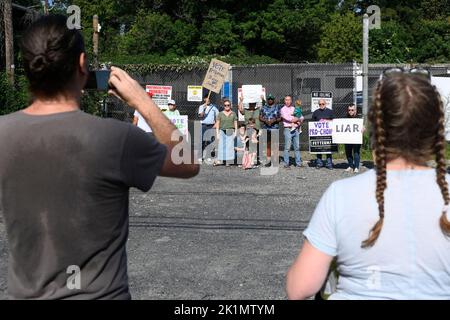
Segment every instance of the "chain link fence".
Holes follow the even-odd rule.
[[[301,99],[303,103],[303,111],[307,119],[311,112],[311,91],[333,91],[333,108],[338,116],[344,116],[347,105],[353,103],[355,99],[354,89],[355,85],[354,64],[278,64],[276,65],[242,66],[233,66],[230,71],[230,89],[226,96],[215,94],[210,95],[212,102],[221,108],[223,98],[228,98],[232,100],[235,112],[237,111],[238,97],[238,89],[247,84],[259,84],[266,88],[266,93],[274,95],[278,103],[282,103],[284,96],[292,95],[294,99]],[[201,85],[207,69],[195,69],[195,70],[179,72],[175,71],[160,71],[147,75],[136,75],[135,79],[143,86],[148,84],[157,85],[172,85],[172,97],[177,103],[177,107],[181,114],[188,115],[190,120],[198,120],[197,110],[201,103],[187,101],[187,86],[192,85]],[[104,105],[104,115],[122,120],[129,120],[131,110],[115,98],[108,98]]]
[[[284,64],[245,66],[233,66],[230,71],[229,91],[226,92],[226,97],[232,101],[235,111],[237,111],[238,97],[238,88],[250,84],[259,84],[266,88],[266,94],[271,94],[275,96],[278,103],[282,103],[284,96],[292,95],[294,99],[302,99],[302,109],[307,120],[311,118],[311,91],[328,91],[333,93],[333,108],[337,117],[345,117],[347,106],[356,102],[360,115],[362,111],[362,93],[357,90],[357,78],[359,66],[355,64],[350,63],[346,64]],[[198,120],[197,110],[200,102],[187,102],[187,86],[192,85],[201,85],[207,69],[196,69],[188,71],[160,71],[145,75],[134,75],[143,87],[148,84],[157,85],[172,85],[172,97],[177,103],[177,107],[181,114],[188,115],[191,121]],[[128,122],[132,117],[132,110],[116,98],[109,98],[104,101],[103,111],[104,117],[111,117]],[[372,94],[379,76],[385,69],[398,66],[406,68],[412,67],[410,65],[392,64],[374,64],[369,66],[369,106],[372,100]],[[422,67],[429,69],[432,75],[438,75],[447,74],[450,69],[450,65],[422,65]],[[222,91],[221,95],[215,94],[210,95],[212,102],[221,108],[224,96]]]
[[[337,118],[346,116],[348,105],[356,103],[359,115],[362,115],[362,90],[361,86],[358,82],[362,81],[360,74],[361,66],[353,63],[345,64],[284,64],[245,66],[233,66],[230,71],[229,80],[229,88],[225,93],[211,95],[211,101],[222,110],[222,101],[225,97],[230,99],[233,105],[233,109],[237,114],[238,90],[242,85],[257,84],[266,88],[266,94],[273,94],[280,105],[286,95],[291,95],[295,99],[302,99],[302,110],[306,120],[310,120],[312,115],[311,108],[311,91],[327,91],[333,93],[333,109]],[[167,85],[172,86],[172,97],[177,103],[177,107],[181,114],[189,116],[189,129],[191,136],[194,136],[194,121],[199,120],[197,112],[200,102],[187,102],[187,88],[191,85],[201,85],[207,69],[196,69],[188,71],[160,71],[145,75],[135,75],[134,77],[142,86],[149,85]],[[131,122],[133,118],[133,110],[117,98],[109,97],[103,101],[103,115],[123,121]],[[371,64],[369,68],[369,107],[372,101],[374,89],[381,73],[386,69],[393,67],[411,68],[408,64]],[[450,65],[421,65],[421,67],[428,69],[432,75],[447,75],[450,69]],[[308,150],[308,134],[301,134],[301,140],[302,150]],[[284,137],[280,134],[280,148],[284,145]]]

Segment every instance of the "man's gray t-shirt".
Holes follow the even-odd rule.
[[[55,299],[64,298],[87,299],[129,299],[127,268],[126,243],[128,235],[128,209],[129,187],[135,187],[143,191],[150,189],[163,164],[166,153],[166,147],[137,127],[114,120],[95,117],[79,111],[40,116],[17,112],[0,118],[0,209],[3,213],[8,239],[10,255],[9,260],[8,289],[10,297],[14,299]],[[80,290],[76,283],[80,279]],[[77,267],[81,273],[76,274]]]

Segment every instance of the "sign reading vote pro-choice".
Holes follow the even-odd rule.
[[[344,119],[334,119],[332,122],[332,137],[333,143],[338,144],[362,144],[363,140],[363,119],[348,119],[342,118]]]
[[[308,128],[309,136],[309,141],[310,141],[309,145],[310,153],[315,154],[330,154],[337,151],[337,145],[333,144],[332,137],[332,122],[328,121],[321,121],[319,122],[309,122],[309,130]]]
[[[227,77],[230,65],[226,63],[216,59],[212,59],[206,75],[203,82],[202,86],[207,89],[211,91],[219,94]]]

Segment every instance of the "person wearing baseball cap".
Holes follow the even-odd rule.
[[[176,104],[175,100],[169,100],[168,103],[168,110],[166,110],[165,109],[164,114],[168,117],[180,116],[180,114],[179,110],[176,110]]]

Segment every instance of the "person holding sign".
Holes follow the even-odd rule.
[[[306,299],[319,291],[326,279],[332,261],[336,256],[339,273],[338,288],[328,299],[390,299],[407,300],[434,299],[450,300],[450,213],[449,176],[446,172],[445,116],[441,97],[425,75],[401,74],[387,74],[380,80],[373,95],[374,101],[368,115],[375,164],[375,168],[363,174],[332,183],[321,199],[304,234],[306,240],[298,257],[288,272],[286,289],[289,299]],[[435,167],[428,166],[427,162],[433,159],[436,163]],[[348,196],[352,192],[356,192],[357,196]]]
[[[326,102],[323,98],[319,102],[319,109],[315,110],[313,113],[312,117],[312,121],[330,121],[334,119],[334,111],[326,107]],[[331,152],[330,154],[325,155],[327,156],[327,162],[326,167],[331,170],[333,169],[332,156]],[[323,166],[322,158],[322,154],[317,154],[316,167],[318,169],[322,168]]]
[[[239,113],[243,115],[245,120],[245,124],[248,125],[248,121],[252,118],[255,119],[255,129],[259,130],[261,129],[261,125],[259,117],[260,117],[260,110],[261,109],[257,108],[257,103],[249,103],[248,105],[248,109],[244,109],[244,102],[243,104],[244,98],[242,94],[239,98],[239,102],[238,107]],[[261,97],[262,101],[265,97]]]
[[[176,109],[176,104],[175,100],[169,100],[168,103],[168,110],[163,111],[163,112],[168,118],[172,117],[176,117],[181,115],[180,114],[179,110]]]
[[[289,152],[293,143],[295,155],[295,167],[302,167],[301,155],[300,150],[300,131],[299,129],[304,120],[303,115],[299,118],[295,117],[294,114],[296,110],[295,106],[292,103],[292,97],[288,95],[284,100],[284,105],[281,109],[280,112],[284,127],[284,137],[285,141],[284,150],[284,167],[289,169],[290,163]]]
[[[219,112],[216,106],[210,102],[209,95],[204,95],[204,104],[200,105],[198,111],[199,118],[201,119],[201,130],[202,156],[197,160],[200,164],[203,160],[203,152],[208,144],[205,140],[205,132],[208,130],[212,130],[215,124],[216,118],[218,116]],[[206,161],[212,161],[209,157]]]
[[[230,100],[226,99],[224,101],[224,110],[217,115],[216,128],[216,138],[219,141],[218,146],[218,155],[217,160],[214,164],[215,166],[223,164],[224,160],[226,162],[226,166],[230,166],[228,162],[234,161],[235,155],[234,148],[236,135],[238,130],[238,119],[236,113],[231,110],[231,104]]]
[[[349,166],[345,171],[348,172],[352,172],[357,173],[359,172],[360,158],[360,153],[361,145],[359,144],[345,144],[345,151]],[[348,106],[347,113],[347,118],[357,118],[357,111],[356,107],[353,103],[352,105]]]

